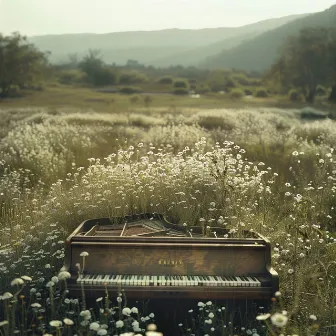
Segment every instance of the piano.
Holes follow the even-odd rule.
[[[162,215],[146,213],[124,217],[89,219],[80,224],[66,240],[64,269],[72,275],[67,284],[70,294],[79,297],[84,286],[86,296],[96,298],[107,290],[116,294],[123,291],[129,299],[156,299],[171,298],[205,300],[219,300],[223,299],[242,300],[270,300],[279,289],[279,276],[271,266],[271,246],[268,240],[255,232],[243,231],[242,237],[237,238],[225,228],[212,227],[204,234],[201,227],[191,227],[175,224]],[[84,251],[88,253],[82,275],[78,271],[78,264],[83,265],[83,257],[79,256]]]

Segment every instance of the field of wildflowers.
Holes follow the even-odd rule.
[[[238,236],[244,228],[254,230],[271,239],[273,249],[272,262],[280,277],[281,291],[275,294],[273,311],[257,315],[238,331],[227,318],[225,307],[217,307],[211,302],[201,302],[181,318],[180,335],[317,335],[336,335],[336,323],[336,241],[335,230],[336,206],[335,121],[329,120],[302,122],[298,110],[267,108],[242,109],[186,110],[157,109],[121,114],[61,108],[0,109],[0,335],[148,335],[160,335],[155,326],[155,312],[144,312],[137,307],[127,307],[127,293],[109,293],[92,303],[68,297],[66,282],[68,272],[60,272],[64,256],[64,239],[82,221],[89,218],[152,212],[163,213],[188,226],[201,225],[205,234],[209,226],[225,226]]]

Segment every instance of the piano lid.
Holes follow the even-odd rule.
[[[91,237],[97,238],[102,237],[130,237],[140,237],[144,238],[157,237],[177,237],[200,238],[233,238],[235,234],[226,228],[216,227],[212,227],[204,232],[202,228],[198,226],[189,227],[173,223],[166,217],[161,214],[151,213],[144,213],[122,217],[102,218],[86,220],[73,232],[72,236]],[[246,239],[260,239],[262,238],[258,233],[246,230],[241,232],[241,235]]]

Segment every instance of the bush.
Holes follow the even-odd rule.
[[[255,97],[262,98],[267,98],[269,95],[266,89],[262,88],[258,88],[260,89],[257,89],[255,93]]]
[[[139,96],[135,95],[133,96],[131,96],[130,99],[131,104],[135,104],[140,100]]]
[[[234,76],[233,75],[233,79],[238,83],[245,86],[250,85],[250,80],[243,74],[238,74]]]
[[[248,89],[244,89],[245,96],[246,95],[253,95],[253,92],[252,91]]]
[[[173,77],[169,76],[163,76],[165,77],[160,77],[162,78],[158,79],[157,83],[160,84],[167,84],[172,85],[174,81]]]
[[[328,114],[324,112],[311,107],[305,107],[300,111],[300,115],[301,119],[313,120],[322,119],[326,119],[328,116]]]
[[[120,93],[128,94],[132,94],[141,93],[142,91],[142,89],[138,87],[130,86],[127,86],[120,88]]]
[[[302,100],[302,97],[300,93],[295,89],[291,89],[288,93],[288,97],[291,102],[298,102]]]
[[[234,99],[240,99],[245,96],[245,94],[243,90],[239,88],[236,88],[232,89],[230,93],[230,97]]]
[[[129,72],[124,72],[120,74],[119,83],[123,85],[143,83],[148,82],[148,77],[145,75],[139,72],[135,71],[131,71]]]
[[[18,85],[11,85],[10,89],[9,87],[8,95],[6,95],[10,98],[15,98],[20,97],[22,96],[21,91]]]
[[[95,73],[93,73],[91,79],[91,83],[95,86],[115,85],[118,81],[118,76],[116,72],[112,69],[107,67],[102,67],[98,69],[97,69]]]
[[[200,94],[204,94],[209,92],[211,91],[211,87],[210,89],[209,85],[205,84],[199,84],[201,85],[197,86],[195,91]]]
[[[224,87],[225,89],[229,89],[236,88],[237,86],[236,82],[230,77],[228,77],[225,82]]]
[[[75,70],[74,69],[70,70],[64,70],[60,73],[59,78],[58,80],[60,84],[69,85],[87,81],[87,75],[83,72],[79,70]]]
[[[189,93],[189,91],[187,89],[183,88],[177,88],[173,90],[172,93],[178,95],[188,95]]]
[[[153,101],[152,97],[147,95],[147,96],[144,97],[144,103],[146,107],[150,107],[149,106],[152,102]]]
[[[182,79],[177,79],[179,80],[175,80],[173,86],[175,88],[179,88],[188,89],[189,87],[189,85],[187,81]]]
[[[319,96],[325,96],[327,94],[327,90],[324,86],[320,85],[318,85],[316,89],[316,95]]]

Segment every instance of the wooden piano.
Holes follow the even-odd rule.
[[[101,218],[84,221],[66,240],[65,264],[63,268],[72,274],[68,282],[69,294],[80,296],[82,285],[85,289],[86,296],[98,297],[104,292],[106,287],[110,293],[124,290],[128,298],[140,299],[171,298],[209,300],[231,299],[236,300],[270,300],[279,287],[278,274],[271,268],[271,248],[268,240],[256,233],[248,231],[244,231],[244,238],[233,238],[227,229],[214,227],[204,236],[200,227],[187,227],[171,223],[160,214],[141,214],[138,215],[114,218]],[[79,256],[83,251],[88,252],[83,274],[79,277],[77,263],[83,264],[83,258]]]

